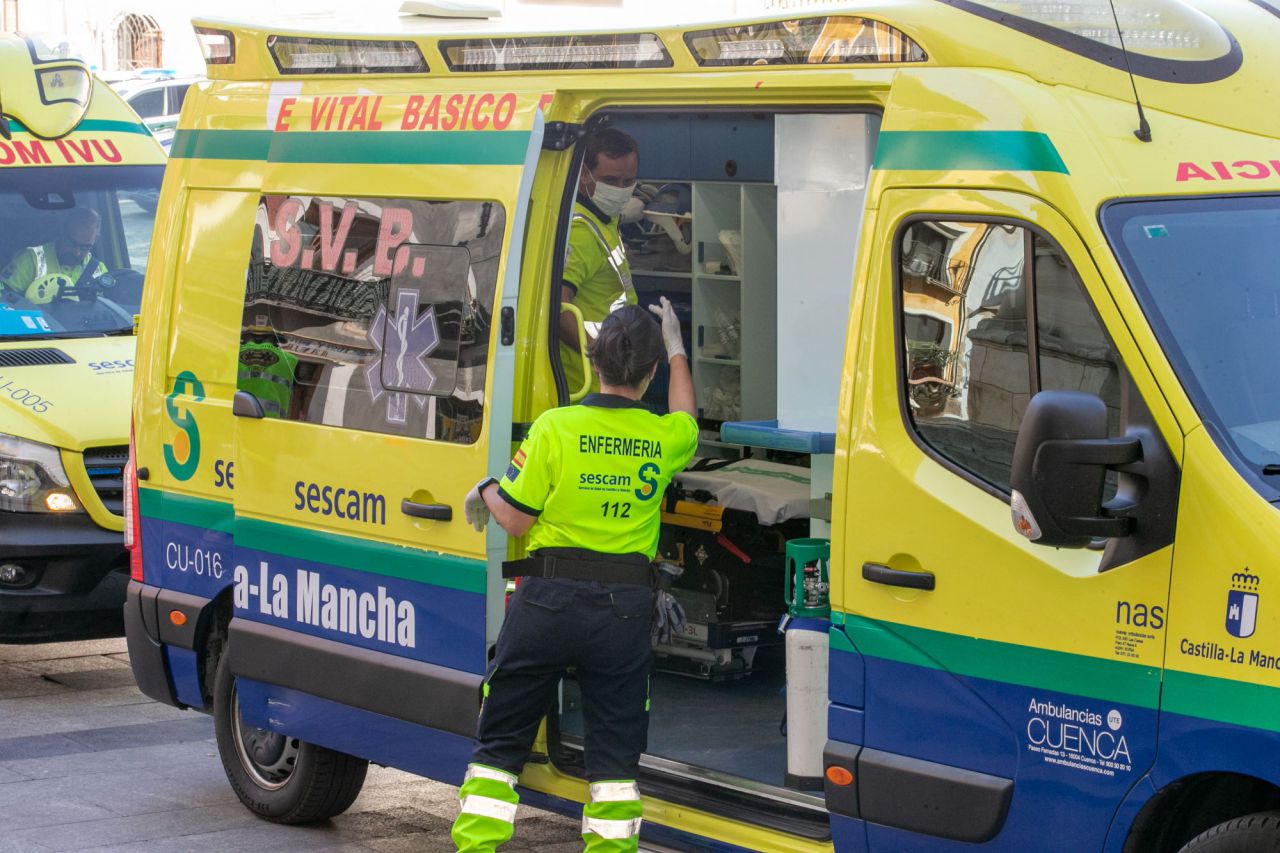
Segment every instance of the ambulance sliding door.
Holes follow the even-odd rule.
[[[285,98],[273,96],[267,110],[271,140],[251,245],[244,247],[247,271],[240,331],[236,404],[238,471],[235,495],[235,608],[229,652],[246,720],[325,745],[352,748],[332,727],[318,729],[306,697],[332,700],[340,718],[354,708],[465,736],[472,734],[486,658],[488,600],[500,602],[505,537],[495,524],[480,535],[464,520],[463,498],[483,475],[506,468],[510,452],[517,277],[529,185],[543,132],[538,93],[465,93],[461,100],[478,105],[469,122],[424,124],[433,95],[407,94],[365,98],[384,130],[310,132],[312,112],[337,99],[329,83],[313,98],[306,83]],[[453,760],[452,750],[437,749],[439,763]]]

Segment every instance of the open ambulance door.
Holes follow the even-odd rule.
[[[542,92],[476,94],[470,129],[408,128],[409,118],[450,95],[385,94],[379,112],[390,132],[310,133],[308,111],[325,98],[291,98],[288,133],[273,133],[260,191],[245,201],[254,223],[240,326],[238,382],[236,387],[235,590],[227,659],[236,684],[240,726],[288,736],[437,778],[459,782],[474,731],[487,655],[501,617],[506,536],[496,524],[479,534],[465,522],[463,499],[479,479],[508,465],[511,442],[518,281],[530,185],[543,137]],[[477,129],[484,103],[488,128]]]

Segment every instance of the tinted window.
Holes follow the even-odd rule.
[[[159,88],[138,94],[129,100],[129,104],[141,118],[151,118],[165,114],[164,95],[164,89]]]
[[[467,443],[477,440],[480,431],[490,324],[504,224],[504,209],[497,203],[267,196],[260,201],[248,272],[244,306],[238,387],[257,396],[268,416],[350,428]]]
[[[904,233],[899,249],[905,375],[903,379],[909,418],[924,441],[939,454],[1007,493],[1013,450],[1021,420],[1032,395],[1041,389],[1082,390],[1102,396],[1119,423],[1119,386],[1112,348],[1066,259],[1056,247],[1021,227],[1005,224],[941,221],[913,223]]]

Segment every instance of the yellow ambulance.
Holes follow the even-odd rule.
[[[494,525],[479,535],[462,519],[463,496],[482,476],[503,471],[533,418],[586,392],[567,384],[558,341],[571,290],[560,286],[588,137],[607,127],[636,140],[641,165],[631,213],[620,214],[630,288],[641,303],[671,297],[687,325],[702,430],[698,459],[665,497],[660,554],[684,570],[672,591],[687,619],[655,644],[651,725],[641,776],[647,842],[682,849],[789,851],[1037,850],[1208,851],[1275,849],[1280,842],[1280,382],[1269,347],[1280,338],[1280,6],[1267,0],[871,0],[853,7],[718,23],[579,33],[447,30],[409,15],[357,32],[199,21],[210,80],[191,90],[172,148],[141,317],[127,506],[134,568],[125,613],[133,671],[148,696],[213,715],[223,764],[240,801],[263,818],[289,823],[332,817],[353,803],[371,761],[458,783],[469,755],[483,675],[505,608],[500,563],[524,552]],[[586,796],[580,692],[570,671],[520,781],[521,801],[574,814]],[[804,607],[784,604],[799,579]]]
[[[128,580],[128,556],[123,543],[123,470],[128,455],[129,407],[135,348],[133,319],[139,308],[154,215],[165,161],[162,149],[123,101],[65,49],[22,34],[0,33],[0,642],[38,640],[120,630],[119,610]]]

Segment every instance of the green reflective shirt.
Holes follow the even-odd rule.
[[[614,554],[641,553],[653,559],[657,549],[663,493],[672,477],[687,465],[697,447],[698,428],[694,418],[680,411],[659,417],[640,403],[617,395],[591,394],[581,404],[548,410],[537,418],[499,485],[499,495],[514,507],[537,518],[529,532],[531,550],[552,547],[573,547]]]
[[[296,356],[269,342],[241,344],[240,350],[237,388],[253,395],[261,404],[266,417],[281,418],[287,415],[295,381],[298,360]]]
[[[562,280],[576,289],[571,302],[581,310],[585,322],[598,324],[604,320],[620,297],[627,303],[635,303],[637,299],[631,283],[631,272],[619,231],[617,219],[604,214],[592,203],[579,198],[575,206],[570,228]],[[582,388],[583,378],[581,356],[577,351],[561,343],[560,353],[570,393]],[[598,389],[598,378],[593,378],[591,389]]]

